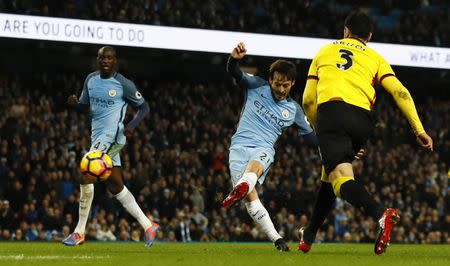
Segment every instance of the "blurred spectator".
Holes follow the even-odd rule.
[[[116,236],[113,234],[106,221],[102,221],[100,229],[97,232],[97,237],[96,235],[97,240],[104,241],[112,241],[116,240]],[[132,234],[133,236],[133,233],[136,231],[133,231]],[[135,235],[134,237],[136,237]]]

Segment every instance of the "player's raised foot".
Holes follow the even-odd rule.
[[[145,230],[145,245],[146,247],[150,247],[152,246],[157,234],[160,230],[160,227],[157,223],[153,222],[152,225]]]
[[[66,237],[62,242],[65,245],[70,246],[74,246],[83,244],[85,240],[83,234],[77,233],[74,232]]]
[[[230,193],[225,199],[222,203],[223,207],[228,208],[230,208],[235,204],[244,198],[247,194],[249,190],[249,185],[246,181],[241,183],[237,184]]]
[[[390,236],[393,228],[395,224],[399,221],[400,217],[396,209],[392,208],[387,208],[389,209],[386,209],[382,216],[379,220],[378,222],[379,224],[379,228],[377,238],[375,244],[374,250],[375,254],[380,255],[385,252],[387,247],[389,246],[390,240]]]
[[[290,249],[288,245],[283,238],[279,238],[281,239],[276,240],[274,243],[275,246],[278,251],[282,252],[286,252],[290,251]]]
[[[300,241],[299,240],[298,250],[304,252],[302,253],[306,253],[309,252],[312,246],[313,240],[310,240],[305,237],[305,227],[301,227],[298,232],[299,237]]]

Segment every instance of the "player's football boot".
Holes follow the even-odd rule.
[[[377,238],[375,243],[374,252],[378,255],[380,255],[385,252],[387,247],[389,246],[390,240],[390,236],[393,228],[395,224],[399,221],[400,217],[396,209],[392,208],[387,208],[389,209],[386,209],[379,221],[378,220],[379,226]]]
[[[306,240],[305,237],[305,227],[301,227],[298,232],[300,241],[299,240],[298,250],[300,250],[304,252],[305,253],[309,252],[312,246],[312,243],[313,241]]]
[[[64,244],[70,246],[74,246],[83,244],[85,240],[84,235],[79,233],[74,232],[66,237],[62,242]]]
[[[152,225],[145,230],[145,245],[146,247],[150,247],[152,246],[157,234],[160,230],[160,226],[157,223],[153,222]]]
[[[225,199],[222,203],[223,207],[228,208],[230,208],[235,204],[244,198],[247,194],[249,190],[249,185],[246,181],[241,183],[237,184],[230,193]]]
[[[288,245],[283,238],[279,238],[281,239],[276,240],[274,243],[275,246],[278,251],[282,252],[286,252],[290,251],[290,249]]]

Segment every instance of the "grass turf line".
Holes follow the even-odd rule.
[[[152,248],[145,248],[143,243],[135,243],[113,242],[109,243],[89,242],[83,245],[74,247],[68,247],[59,243],[21,242],[0,242],[0,266],[27,265],[37,266],[46,265],[109,265],[113,266],[152,265],[192,265],[201,266],[205,265],[224,266],[240,265],[253,266],[268,265],[272,266],[291,265],[302,265],[309,266],[322,265],[369,266],[373,265],[380,266],[388,265],[405,266],[423,265],[430,266],[450,265],[450,245],[410,245],[394,244],[388,248],[387,253],[377,257],[373,252],[373,245],[365,244],[315,244],[308,255],[297,251],[296,243],[290,243],[291,252],[283,253],[276,251],[271,243],[196,243],[188,244],[156,242]]]

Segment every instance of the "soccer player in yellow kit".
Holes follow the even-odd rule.
[[[371,39],[373,26],[370,17],[361,11],[354,11],[345,19],[344,38],[328,44],[321,48],[311,63],[303,96],[303,107],[307,116],[317,133],[320,151],[324,167],[322,174],[322,181],[309,226],[299,230],[300,243],[298,248],[305,253],[309,251],[319,228],[333,207],[336,196],[345,200],[357,208],[362,208],[366,214],[378,221],[378,233],[374,250],[377,255],[383,254],[389,243],[392,229],[399,219],[399,215],[396,209],[392,208],[385,209],[378,203],[373,200],[363,185],[355,180],[351,161],[367,140],[374,128],[371,111],[376,98],[374,86],[375,82],[382,85],[387,92],[391,94],[400,109],[409,122],[417,138],[418,143],[424,148],[432,151],[433,147],[432,139],[425,131],[419,118],[412,98],[407,89],[402,85],[385,59],[365,44]]]

